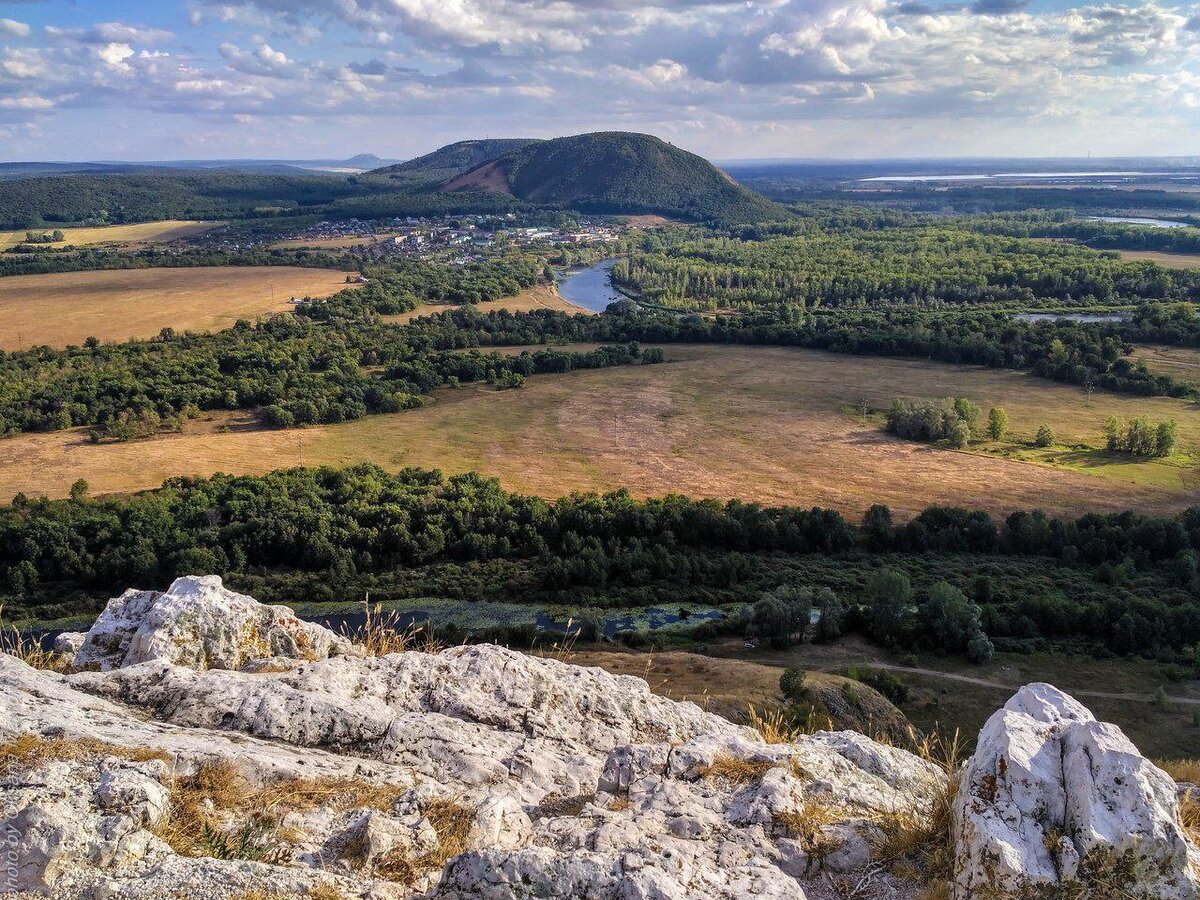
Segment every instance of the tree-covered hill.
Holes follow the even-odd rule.
[[[311,208],[378,190],[375,185],[356,179],[336,176],[296,175],[207,171],[146,171],[122,174],[85,174],[63,175],[4,182],[0,187],[0,228],[35,228],[48,224],[99,221],[118,223],[183,218],[207,219],[241,217],[268,211]]]
[[[703,158],[649,135],[620,132],[600,132],[528,143],[445,183],[444,190],[487,190],[512,194],[523,201],[603,213],[657,213],[695,220],[753,222],[787,217],[787,211],[741,186]]]
[[[538,141],[526,138],[506,138],[459,141],[442,147],[432,152],[406,162],[378,169],[370,174],[388,176],[394,179],[428,183],[433,182],[439,183],[453,178],[512,151],[518,150]]]

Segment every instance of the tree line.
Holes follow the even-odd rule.
[[[638,502],[623,491],[569,496],[553,502],[506,492],[493,479],[409,469],[393,474],[370,464],[345,468],[290,469],[265,475],[170,479],[160,489],[131,496],[91,499],[83,482],[63,501],[18,497],[0,512],[0,592],[11,615],[48,616],[93,612],[104,597],[130,586],[155,587],[186,573],[219,573],[265,601],[352,600],[368,589],[375,598],[436,596],[592,605],[643,605],[685,593],[698,602],[756,602],[772,591],[772,603],[755,615],[763,632],[778,633],[785,619],[798,631],[806,609],[830,610],[841,626],[899,644],[982,655],[981,635],[1010,650],[1038,641],[1069,642],[1121,653],[1159,653],[1172,660],[1200,642],[1200,508],[1166,519],[1122,513],[1058,520],[1036,512],[1015,512],[1000,523],[981,511],[934,507],[899,525],[884,506],[874,506],[855,524],[833,510],[666,497]],[[882,567],[904,574],[877,584]],[[824,588],[835,594],[842,609],[834,609]]]

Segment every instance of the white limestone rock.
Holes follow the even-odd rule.
[[[522,900],[533,897],[559,900],[713,900],[753,897],[765,900],[804,900],[806,894],[796,881],[773,866],[766,865],[751,874],[741,875],[714,868],[697,868],[666,850],[653,858],[582,851],[565,855],[541,848],[532,847],[512,852],[495,850],[467,852],[448,863],[440,882],[428,895],[439,900]]]
[[[160,781],[166,770],[160,762],[136,763],[109,757],[100,762],[48,761],[31,769],[11,768],[0,780],[4,819],[0,819],[0,833],[5,835],[16,877],[15,890],[50,890],[64,875],[82,866],[101,868],[131,865],[149,855],[164,857],[170,850],[146,830],[166,815],[168,792]]]
[[[87,638],[87,634],[82,632],[63,632],[55,637],[54,644],[54,648],[55,652],[74,658],[83,645]]]
[[[167,592],[130,590],[110,601],[73,656],[75,669],[106,671],[158,659],[195,669],[237,669],[253,661],[274,657],[316,659],[356,652],[349,641],[319,626],[301,621],[288,607],[262,605],[252,598],[224,588],[220,576],[189,576],[176,579]]]
[[[153,711],[162,719],[187,728],[228,729],[279,742],[365,756],[408,767],[439,783],[463,785],[481,796],[500,783],[521,803],[539,803],[546,795],[573,796],[594,792],[609,751],[631,743],[682,742],[701,734],[762,744],[756,734],[687,703],[678,703],[653,694],[644,680],[534,657],[492,645],[451,648],[437,654],[410,652],[379,658],[339,657],[303,663],[285,672],[255,673],[189,669],[160,660],[102,673],[85,672],[68,677],[70,685],[115,701]]]
[[[954,808],[955,871],[954,894],[956,900],[978,897],[985,890],[999,891],[1001,896],[1047,896],[1103,880],[1124,896],[1161,900],[1196,900],[1200,895],[1200,854],[1188,841],[1180,823],[1175,787],[1171,778],[1144,758],[1117,726],[1097,722],[1084,706],[1049,684],[1026,685],[988,720],[981,732],[975,754],[964,769]]]

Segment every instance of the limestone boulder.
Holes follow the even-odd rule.
[[[954,892],[955,900],[969,900],[992,890],[1002,896],[1065,896],[1088,885],[1104,885],[1116,896],[1170,900],[1196,900],[1200,895],[1200,854],[1189,842],[1181,824],[1175,784],[1168,775],[1146,760],[1117,726],[1098,722],[1082,704],[1049,684],[1026,685],[986,722],[975,753],[964,769],[953,812],[955,855]]]
[[[78,643],[73,662],[75,669],[107,671],[159,659],[193,669],[237,669],[253,661],[269,658],[316,659],[355,653],[350,641],[314,624],[303,622],[287,607],[262,605],[252,598],[226,589],[219,576],[186,576],[175,580],[166,592],[130,590],[111,601],[80,643],[75,635],[63,637],[64,650]]]

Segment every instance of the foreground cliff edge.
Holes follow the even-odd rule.
[[[372,656],[338,635],[223,588],[218,577],[180,578],[167,593],[130,591],[113,601],[87,635],[64,635],[74,674],[56,674],[0,654],[0,821],[6,852],[0,892],[67,898],[557,898],[1059,898],[1200,898],[1200,855],[1180,819],[1181,788],[1140,754],[1117,727],[1096,721],[1082,705],[1048,684],[1026,685],[984,725],[974,757],[950,774],[930,760],[850,732],[823,732],[778,744],[695,706],[653,695],[644,681],[483,645]]]

